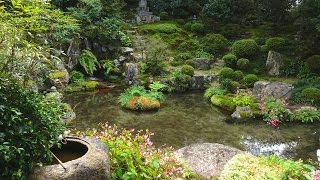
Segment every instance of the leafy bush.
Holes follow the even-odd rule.
[[[192,24],[190,28],[191,31],[195,33],[203,33],[205,31],[205,27],[203,23],[196,22]]]
[[[71,83],[78,83],[84,81],[84,76],[81,72],[77,71],[75,71],[75,70],[71,72],[70,75],[70,79]]]
[[[186,166],[178,162],[174,157],[172,148],[168,148],[156,149],[150,139],[153,134],[147,130],[145,131],[140,130],[136,132],[133,128],[132,130],[121,129],[116,126],[110,126],[104,123],[101,127],[102,130],[98,132],[88,132],[86,133],[98,138],[108,146],[110,154],[111,161],[112,179],[160,179],[183,178],[190,178],[191,172],[186,167]]]
[[[318,121],[320,121],[320,111],[311,109],[302,109],[289,114],[289,118],[285,120],[290,121],[306,123],[310,123]]]
[[[232,81],[231,79],[224,79],[221,83],[222,88],[224,88],[228,90],[229,92],[236,93],[240,86],[240,83],[236,81]]]
[[[312,72],[318,74],[320,74],[320,55],[314,55],[310,57],[309,57],[306,62],[307,64],[308,69]]]
[[[169,14],[166,12],[161,12],[159,15],[161,20],[168,20],[169,18]]]
[[[184,19],[176,19],[176,22],[181,25],[184,25],[186,23]]]
[[[275,155],[273,155],[266,157],[258,157],[248,154],[238,154],[233,157],[226,165],[219,178],[221,180],[232,180],[239,179],[237,180],[248,179],[253,179],[257,180],[270,179],[311,179],[311,173],[315,168],[309,164],[305,164],[301,161],[294,161],[290,160],[282,159]]]
[[[250,61],[249,60],[244,58],[240,58],[237,62],[237,68],[242,70],[246,70],[250,67],[249,66]]]
[[[222,58],[223,62],[224,60],[225,66],[232,68],[235,68],[237,64],[237,57],[233,54],[226,54],[228,55],[224,55]]]
[[[225,90],[214,87],[212,87],[208,88],[205,92],[204,96],[206,99],[210,99],[213,95],[223,95],[227,92]]]
[[[166,85],[159,82],[159,81],[156,81],[152,82],[149,86],[150,90],[153,92],[164,91],[162,90],[166,89],[167,86]]]
[[[83,50],[81,55],[80,56],[79,62],[84,69],[89,75],[93,75],[93,72],[98,69],[96,69],[96,66],[100,67],[100,65],[97,59],[91,51],[87,50]]]
[[[194,68],[192,66],[188,65],[183,65],[181,69],[181,73],[191,76],[195,75],[194,74]]]
[[[220,80],[227,79],[234,79],[234,73],[233,69],[232,69],[228,67],[224,67],[224,69],[223,67],[220,73],[220,78],[219,78]]]
[[[164,101],[165,98],[162,92],[154,91],[155,90],[150,91],[146,90],[143,86],[135,85],[128,88],[122,93],[120,95],[118,99],[118,101],[122,107],[127,108],[133,110],[149,110],[156,109],[160,108],[160,104]]]
[[[246,74],[248,75],[244,76],[243,81],[246,86],[250,88],[252,88],[254,86],[255,82],[259,81],[258,77],[256,75],[252,74]]]
[[[54,100],[47,99],[43,96],[23,88],[17,81],[0,78],[0,85],[0,145],[0,179],[26,179],[29,172],[35,165],[51,161],[51,153],[49,149],[52,145],[58,144],[58,138],[65,128],[60,123],[59,117],[63,112],[63,107]]]
[[[288,110],[284,107],[286,104],[286,102],[272,97],[266,97],[265,99],[264,97],[260,103],[259,107],[263,116],[263,120],[265,121],[270,125],[274,127],[276,127],[288,117]]]
[[[174,83],[173,86],[174,86],[173,88],[177,91],[185,91],[190,88],[192,79],[192,77],[188,75],[183,73],[180,71],[174,71],[172,75]]]
[[[177,29],[176,25],[172,24],[158,24],[160,25],[156,25],[155,29],[157,32],[169,34],[175,33],[177,30]]]
[[[252,39],[243,39],[235,42],[234,43],[232,46],[232,53],[236,55],[238,57],[249,57],[254,55],[258,52],[259,48],[259,47],[256,42]]]
[[[234,71],[234,76],[233,80],[237,81],[241,81],[244,77],[244,75],[241,71],[237,70],[238,71]]]
[[[272,37],[274,38],[270,38],[266,40],[266,44],[265,44],[267,49],[270,50],[276,51],[280,51],[284,49],[285,49],[286,44],[286,40],[284,38],[278,37]]]
[[[312,87],[308,88],[305,88],[302,92],[302,96],[307,100],[312,102],[315,101],[320,101],[320,89]]]
[[[192,58],[193,57],[191,53],[187,52],[183,53],[181,53],[177,55],[175,59],[180,60],[188,60]]]
[[[213,95],[211,98],[211,103],[214,105],[224,109],[228,111],[234,111],[234,110],[236,107],[232,99],[232,97],[225,95]]]
[[[251,107],[253,110],[256,106],[257,107],[255,103],[254,98],[252,96],[244,95],[239,95],[235,97],[234,96],[233,101],[236,106],[243,106],[241,107],[247,106]]]
[[[124,33],[125,32],[119,31],[118,34],[119,34],[119,38],[121,42],[122,45],[125,46],[131,46],[132,44],[132,42],[129,36]]]
[[[205,36],[202,41],[203,47],[205,51],[210,53],[212,54],[216,54],[221,53],[227,49],[228,45],[228,40],[223,36],[219,34],[209,34]]]

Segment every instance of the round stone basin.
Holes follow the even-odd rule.
[[[77,140],[73,139],[69,139],[66,144],[62,144],[62,145],[60,148],[56,146],[53,146],[51,149],[52,153],[63,163],[77,159],[83,156],[88,152],[88,148],[86,144],[81,143]],[[52,159],[51,165],[55,164],[59,164],[58,160],[55,158]]]

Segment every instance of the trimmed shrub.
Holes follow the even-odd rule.
[[[169,18],[169,14],[166,12],[161,12],[159,15],[161,20],[168,20]]]
[[[195,33],[203,33],[205,31],[205,27],[203,23],[201,23],[195,22],[197,23],[193,23],[190,28],[191,31]]]
[[[286,44],[286,40],[284,38],[278,37],[272,37],[274,38],[270,38],[266,40],[266,44],[265,44],[268,50],[279,51],[283,50],[284,49]]]
[[[180,92],[185,91],[190,88],[192,79],[192,77],[188,75],[183,73],[180,71],[174,71],[172,75],[172,77],[174,81],[173,87],[175,91],[176,91]]]
[[[70,79],[71,83],[78,83],[84,81],[84,76],[81,72],[77,71],[72,71],[70,74]]]
[[[237,63],[237,56],[236,56],[233,54],[226,54],[228,55],[224,55],[222,58],[223,62],[224,60],[225,66],[232,68],[235,68]]]
[[[250,67],[249,66],[250,61],[249,60],[244,58],[240,58],[237,62],[237,68],[242,70],[246,70]]]
[[[188,65],[183,65],[181,69],[181,72],[184,74],[188,75],[192,77],[194,74],[194,68],[192,66]]]
[[[49,148],[53,145],[57,145],[59,141],[58,136],[62,134],[65,128],[61,125],[59,116],[63,114],[64,107],[51,98],[46,98],[43,96],[22,87],[18,81],[5,79],[0,78],[0,150],[0,179],[9,179],[16,180],[27,179],[28,174],[32,168],[38,164],[50,162],[52,155]]]
[[[157,32],[168,34],[172,34],[176,32],[177,30],[177,29],[176,25],[172,24],[160,24],[156,26],[155,29]]]
[[[244,84],[249,88],[251,88],[255,85],[253,84],[259,80],[257,76],[253,74],[250,74],[246,75],[243,79]]]
[[[234,77],[234,71],[233,69],[228,67],[224,67],[221,71],[220,74],[220,78],[221,80],[226,79],[233,79]]]
[[[221,86],[229,91],[229,92],[236,93],[240,86],[240,83],[236,81],[232,81],[231,79],[225,79],[221,82]]]
[[[310,71],[314,73],[320,74],[320,55],[314,55],[310,57],[309,57],[306,62],[307,62],[307,66]]]
[[[302,92],[302,96],[306,99],[310,101],[319,101],[320,99],[320,89],[311,87],[309,88],[305,88]]]
[[[232,53],[236,55],[238,57],[249,57],[254,55],[258,52],[259,48],[259,47],[256,42],[252,39],[243,39],[235,42],[232,46]]]
[[[238,71],[234,71],[234,76],[233,80],[237,81],[241,81],[244,77],[244,75],[242,71],[236,70]]]
[[[210,53],[213,54],[217,54],[221,53],[227,49],[228,45],[228,41],[223,35],[219,34],[208,34],[210,35],[206,35],[203,40],[202,43],[205,51]]]

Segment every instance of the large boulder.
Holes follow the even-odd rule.
[[[267,70],[269,75],[277,76],[280,75],[280,71],[283,67],[284,66],[284,62],[285,56],[277,52],[273,51],[269,51],[267,60],[266,65]]]
[[[138,82],[137,75],[138,77],[138,68],[136,64],[132,63],[126,63],[125,71],[124,76],[125,74],[125,82],[130,85],[133,84],[137,84]]]
[[[224,168],[225,165],[234,155],[243,153],[243,151],[230,147],[221,144],[213,143],[203,143],[199,144],[193,144],[180,149],[174,152],[175,157],[179,160],[188,164],[191,170],[196,173],[200,176],[206,179],[209,179],[213,177],[218,177]]]
[[[78,153],[85,154],[78,158],[64,162],[62,167],[59,163],[51,165],[47,165],[42,167],[36,168],[30,173],[29,179],[34,180],[89,180],[106,180],[111,179],[110,162],[108,148],[102,142],[95,138],[89,137],[79,138],[81,137],[68,137],[66,143],[67,144],[62,145],[62,150],[65,146],[69,149]],[[78,154],[72,154],[76,156]],[[65,161],[62,158],[61,161]]]
[[[193,64],[193,66],[197,69],[201,69],[206,70],[211,68],[211,63],[213,62],[209,59],[205,58],[196,58],[192,60]]]
[[[192,77],[191,88],[191,89],[196,90],[201,90],[205,89],[205,86],[210,83],[211,83],[212,80],[212,76],[207,74],[196,74]]]
[[[273,97],[277,99],[282,99],[286,100],[290,98],[292,94],[292,90],[295,88],[290,84],[279,82],[273,82],[259,81],[255,83],[253,89],[253,94],[255,98],[255,99],[259,100],[263,97],[268,96]]]

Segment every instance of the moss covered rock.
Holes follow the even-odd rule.
[[[141,96],[133,96],[128,102],[125,108],[132,110],[155,110],[160,108],[160,102],[158,100],[154,100]]]
[[[220,107],[228,111],[233,111],[236,107],[235,103],[233,102],[233,98],[231,96],[227,95],[214,95],[211,97],[211,101],[213,105]]]

